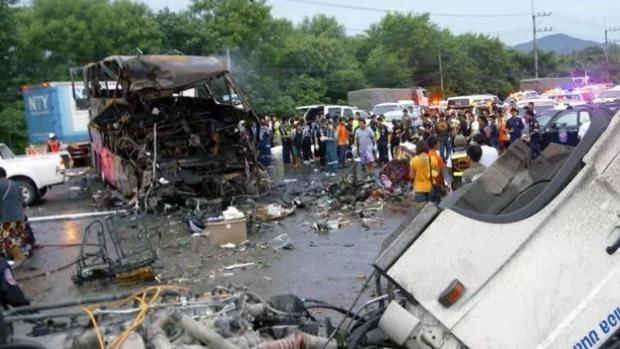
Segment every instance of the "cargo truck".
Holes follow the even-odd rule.
[[[54,133],[63,145],[62,149],[69,152],[75,166],[87,166],[90,162],[90,140],[88,130],[89,114],[88,109],[82,108],[74,101],[71,82],[45,82],[40,84],[23,86],[22,90],[27,124],[28,138],[30,145],[25,151],[30,155],[45,153],[47,140],[50,133]],[[77,94],[83,94],[83,87],[76,86],[75,90]]]
[[[393,102],[397,102],[401,100],[413,100],[417,106],[425,107],[429,107],[429,100],[427,91],[423,88],[419,87],[413,87],[411,88],[375,88],[352,91],[348,92],[347,97],[350,106],[354,106],[369,111],[373,110],[374,106],[381,103]]]

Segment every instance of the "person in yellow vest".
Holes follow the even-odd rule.
[[[463,172],[469,168],[471,164],[470,159],[467,154],[467,141],[463,135],[457,135],[454,139],[454,144],[455,148],[452,153],[448,158],[446,166],[449,170],[448,172],[451,176],[451,189],[456,190],[462,186],[462,180]]]
[[[359,112],[356,112],[354,116],[354,118],[352,122],[352,128],[351,133],[354,134],[355,134],[356,131],[360,124],[360,120],[361,116]]]
[[[419,141],[416,145],[416,156],[410,160],[410,171],[409,176],[412,182],[416,202],[427,202],[431,200],[431,193],[433,185],[433,179],[437,174],[438,164],[434,158],[428,155],[428,147],[426,141]]]

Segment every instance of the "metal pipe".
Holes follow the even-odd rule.
[[[88,218],[104,216],[124,214],[128,212],[127,210],[114,210],[112,211],[104,211],[94,212],[80,213],[59,215],[55,215],[35,217],[29,217],[28,222],[31,223],[39,223],[52,221],[63,220],[71,220]]]
[[[211,329],[202,325],[188,316],[178,309],[174,308],[169,308],[160,314],[158,318],[149,326],[147,333],[151,343],[155,349],[170,349],[172,346],[163,328],[168,322],[173,322],[185,330],[188,334],[202,342],[212,349],[240,349]]]
[[[87,316],[83,311],[74,311],[72,312],[52,313],[40,314],[12,315],[6,316],[3,320],[7,322],[29,321],[53,318]],[[196,303],[191,302],[187,303],[173,303],[157,304],[150,307],[152,309],[158,309],[172,307],[179,307],[184,310],[191,309],[197,309],[216,306],[219,303],[208,302],[210,303]],[[102,310],[100,309],[93,311],[93,315],[111,314],[112,315],[129,315],[140,311],[139,307],[130,309],[114,310]]]
[[[147,331],[147,335],[154,349],[172,349],[172,344],[168,338],[163,328],[170,320],[172,313],[171,311],[163,311],[152,324],[148,327]]]
[[[215,349],[240,349],[234,345],[210,328],[204,326],[194,320],[182,312],[178,309],[171,309],[170,311],[172,319],[188,332],[190,335],[204,343],[210,348]]]
[[[6,319],[9,315],[31,312],[47,310],[81,305],[89,304],[106,302],[126,298],[132,295],[136,291],[132,291],[127,293],[107,295],[89,298],[79,298],[76,300],[51,304],[34,305],[19,307],[3,312],[2,316]]]

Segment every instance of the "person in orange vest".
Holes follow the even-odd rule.
[[[346,155],[349,145],[349,132],[346,126],[344,117],[341,117],[338,121],[339,123],[336,130],[338,161],[339,168],[341,169],[345,168],[346,159]]]
[[[54,133],[50,133],[48,137],[47,146],[47,151],[48,153],[52,153],[59,152],[61,147],[61,143],[57,139],[55,134]]]
[[[504,115],[502,114],[501,113],[497,119],[498,134],[499,152],[501,153],[507,149],[509,145],[510,138],[506,125],[506,120]]]

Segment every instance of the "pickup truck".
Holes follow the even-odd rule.
[[[0,167],[4,168],[7,173],[7,177],[20,184],[20,189],[26,205],[30,205],[36,202],[46,194],[48,188],[55,185],[63,184],[65,180],[64,174],[66,165],[69,158],[69,153],[63,152],[40,155],[28,156],[16,156],[8,146],[0,143]]]

